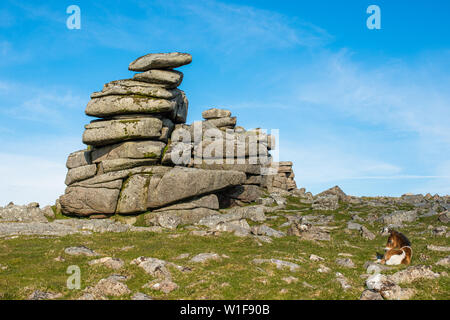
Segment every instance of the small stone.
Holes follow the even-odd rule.
[[[117,297],[125,295],[132,293],[131,292],[127,285],[119,281],[112,279],[101,279],[93,289],[96,293],[97,292],[102,295],[107,296],[113,296]]]
[[[315,262],[324,261],[325,259],[319,256],[312,254],[311,254],[309,258],[310,260]]]
[[[293,283],[298,282],[298,278],[291,276],[287,277],[283,277],[282,280],[286,282],[288,284],[289,284]]]
[[[360,297],[360,300],[384,300],[380,293],[378,292],[366,289],[366,290],[363,291]]]
[[[131,298],[131,300],[153,300],[153,298],[143,293],[139,292],[135,293]]]
[[[94,265],[101,264],[109,268],[114,269],[116,270],[121,268],[124,266],[124,262],[121,259],[109,257],[106,257],[98,259],[89,261],[88,264],[90,265]]]
[[[251,261],[255,264],[269,263],[274,264],[277,268],[278,269],[289,268],[291,272],[297,271],[300,267],[300,266],[294,263],[277,259],[254,259]]]
[[[151,282],[144,286],[145,287],[147,287],[157,291],[161,291],[167,294],[179,288],[179,286],[175,283],[169,280],[164,280],[160,282]]]
[[[447,257],[440,259],[436,264],[436,265],[445,266],[450,266],[450,256],[447,256]]]
[[[69,247],[64,250],[65,253],[69,255],[79,255],[94,256],[98,256],[99,254],[92,250],[84,246],[80,246],[78,247]]]
[[[190,255],[189,253],[184,253],[182,254],[181,254],[174,258],[174,259],[179,260],[183,259],[187,259]]]
[[[171,274],[167,268],[166,267],[167,263],[166,261],[154,258],[146,257],[141,256],[131,261],[130,264],[134,264],[137,265],[142,268],[146,272],[151,275],[155,277],[164,278],[171,278]]]
[[[318,270],[317,268],[317,272],[322,273],[328,273],[332,270],[331,269],[322,264],[320,264]]]
[[[376,235],[374,234],[364,226],[361,226],[360,231],[361,236],[365,239],[368,240],[374,240],[376,237]]]
[[[199,263],[204,263],[210,260],[220,260],[221,258],[218,254],[214,253],[202,253],[198,254],[191,259],[190,258],[190,262]]]
[[[350,258],[338,258],[337,260],[336,258],[336,263],[339,265],[343,267],[350,268],[355,268],[355,264],[353,262]]]
[[[41,290],[36,290],[31,294],[29,295],[28,299],[31,300],[50,300],[57,299],[62,297],[62,294],[60,293],[56,293],[40,291]]]
[[[344,275],[338,272],[336,272],[336,279],[341,285],[342,289],[347,290],[351,288],[352,287],[348,282],[348,281]]]
[[[442,252],[446,252],[450,251],[450,247],[441,246],[431,245],[427,245],[427,249],[429,250]]]

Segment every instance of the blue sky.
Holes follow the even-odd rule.
[[[2,0],[0,6],[0,170],[0,205],[36,201],[49,205],[64,191],[65,161],[69,153],[83,148],[81,141],[83,127],[90,119],[83,114],[90,94],[101,89],[104,83],[133,75],[127,69],[129,62],[146,53],[179,51],[193,54],[193,64],[179,68],[185,75],[181,88],[186,91],[190,104],[188,122],[200,119],[201,111],[210,107],[226,107],[238,118],[238,124],[248,128],[280,129],[280,160],[293,160],[297,185],[315,193],[338,184],[350,195],[400,195],[407,192],[450,194],[450,26],[448,1],[365,1],[361,0],[335,1],[167,1],[24,1]],[[81,30],[66,29],[66,8],[73,3],[81,7]],[[381,30],[368,30],[366,8],[373,3],[381,8]]]

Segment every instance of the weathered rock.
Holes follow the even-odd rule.
[[[95,164],[89,165],[73,168],[74,169],[69,169],[66,177],[65,184],[69,186],[70,185],[76,182],[80,181],[85,180],[92,177],[96,174],[97,168],[98,167]]]
[[[55,218],[55,214],[51,206],[45,206],[42,210],[43,215],[47,218],[49,219],[53,219]]]
[[[312,261],[317,262],[322,261],[326,260],[325,259],[319,256],[312,254],[311,254],[309,259]]]
[[[176,167],[158,180],[152,177],[150,185],[147,206],[149,208],[155,208],[164,206],[185,199],[221,190],[231,186],[235,186],[243,183],[246,178],[245,174],[235,171],[216,170],[218,171]]]
[[[336,279],[339,283],[340,284],[342,289],[347,290],[352,288],[352,286],[348,283],[348,279],[342,274],[340,272],[336,272]]]
[[[419,266],[411,266],[404,270],[398,272],[394,274],[389,277],[391,281],[395,282],[396,284],[409,283],[421,279],[434,279],[440,277],[439,273],[435,273],[431,270],[431,266],[417,265]]]
[[[72,255],[77,255],[94,256],[98,256],[98,253],[84,246],[80,246],[78,247],[71,247],[65,248],[64,252],[67,254]]]
[[[444,211],[446,212],[441,213],[438,218],[439,221],[443,223],[449,223],[450,221],[450,212],[448,211]]]
[[[144,97],[136,95],[114,95],[91,99],[86,108],[86,114],[90,116],[99,117],[109,117],[117,115],[142,114],[173,114],[176,110],[178,101],[174,100],[161,99],[148,97]]]
[[[64,236],[72,234],[90,234],[93,232],[105,233],[104,232],[148,232],[160,232],[163,230],[159,227],[136,227],[106,219],[98,220],[74,219],[65,219],[61,220],[56,220],[52,222],[34,222],[12,223],[0,223],[0,237],[9,236],[27,235],[36,236]]]
[[[127,285],[122,282],[112,278],[108,278],[104,279],[101,279],[93,289],[92,287],[92,291],[99,295],[106,296],[112,296],[117,297],[130,294],[131,292]]]
[[[338,196],[339,200],[341,201],[345,201],[347,198],[347,196],[342,190],[339,186],[335,186],[331,188],[316,195],[316,197],[318,197],[332,195]]]
[[[231,116],[231,111],[224,109],[212,108],[202,112],[202,116],[203,118],[208,120],[209,119],[226,118]]]
[[[102,214],[111,215],[115,213],[120,190],[119,189],[99,188],[73,187],[68,187],[65,194],[60,197],[60,201],[62,208],[62,212],[69,215],[88,216],[92,214]]]
[[[224,232],[233,232],[235,236],[244,237],[249,236],[251,228],[245,219],[241,219],[239,220],[235,220],[228,222],[221,222],[216,225],[213,229],[214,230]]]
[[[229,128],[234,128],[235,124],[236,126],[237,118],[235,117],[226,117],[222,118],[218,118],[206,120],[209,121],[207,122],[218,128],[224,128],[222,127]]]
[[[322,264],[320,264],[318,270],[317,268],[317,272],[322,273],[328,273],[332,270],[326,266]]]
[[[156,69],[152,70],[149,70],[142,73],[135,74],[133,78],[135,80],[149,83],[162,85],[168,88],[174,88],[180,85],[183,79],[183,73],[178,71],[172,70],[161,70]]]
[[[24,206],[16,205],[12,204],[5,207],[4,208],[0,207],[0,222],[47,222],[47,218],[44,215],[45,212],[39,208],[39,204],[37,207],[28,205]]]
[[[160,278],[164,278],[171,279],[171,274],[167,268],[167,266],[166,268],[167,263],[166,261],[154,258],[146,257],[141,256],[131,261],[131,265],[136,265],[143,269],[145,272],[155,277]]]
[[[131,298],[131,300],[153,300],[153,298],[152,297],[140,292],[138,292],[134,294]]]
[[[158,164],[158,159],[132,159],[123,158],[119,159],[105,160],[99,164],[99,168],[98,173],[102,174],[115,171],[119,171],[133,168],[138,167],[154,165]]]
[[[360,300],[384,300],[380,293],[375,291],[369,290],[368,289],[363,291],[360,297]]]
[[[191,209],[180,209],[157,212],[153,212],[145,216],[145,220],[147,224],[152,225],[158,225],[164,228],[172,229],[176,229],[180,225],[192,225],[197,223],[204,218],[212,215],[217,214],[217,212],[207,208],[195,208]]]
[[[334,210],[338,209],[339,205],[339,200],[338,196],[334,195],[327,195],[323,196],[320,196],[316,198],[312,204],[312,208],[315,210]]]
[[[373,290],[378,292],[386,290],[388,290],[392,287],[396,285],[393,281],[392,281],[386,276],[382,274],[376,274],[374,275],[369,277],[366,281],[366,285],[369,290]]]
[[[28,300],[51,300],[61,298],[63,295],[60,293],[46,292],[38,290],[36,290],[31,294],[29,295]]]
[[[153,212],[158,212],[176,210],[187,210],[199,208],[205,208],[215,210],[219,210],[219,202],[217,196],[214,194],[209,194],[192,200],[180,203],[154,210]]]
[[[95,121],[85,126],[86,130],[83,134],[83,143],[88,145],[99,146],[106,145],[128,140],[139,139],[156,139],[160,137],[163,123],[159,118],[140,118],[139,119]]]
[[[284,232],[279,231],[269,227],[266,225],[259,225],[261,226],[256,226],[252,228],[252,233],[256,235],[262,235],[271,237],[280,238],[286,236]]]
[[[198,254],[189,260],[191,261],[189,262],[200,263],[204,263],[211,260],[221,260],[221,258],[218,254],[214,253],[202,253]]]
[[[226,194],[231,198],[240,200],[247,203],[256,201],[256,199],[260,197],[262,195],[262,191],[260,187],[255,185],[241,185],[233,188],[228,192]]]
[[[266,219],[265,213],[266,209],[264,206],[256,205],[255,206],[237,207],[232,208],[227,210],[226,212],[230,214],[235,214],[241,218],[248,219],[249,219],[255,222],[264,222]]]
[[[72,153],[69,155],[66,163],[66,167],[69,169],[90,165],[91,164],[90,151],[85,150],[81,150]]]
[[[347,224],[347,229],[352,230],[360,230],[362,226],[362,225],[359,224],[351,221],[350,220]]]
[[[366,273],[369,274],[373,274],[380,273],[385,270],[389,270],[390,268],[390,267],[369,261],[370,262],[366,262],[363,267],[366,268]]]
[[[294,283],[298,282],[298,278],[291,276],[287,277],[283,277],[282,280],[286,282],[288,284]]]
[[[450,266],[450,256],[447,256],[447,257],[440,259],[437,263],[436,261],[436,265],[445,266]]]
[[[118,270],[124,266],[124,262],[121,259],[117,258],[107,257],[103,257],[103,258],[92,260],[87,263],[90,265],[96,265],[100,264],[112,269]]]
[[[361,226],[360,231],[361,236],[365,239],[368,240],[374,240],[376,237],[376,235],[369,230],[364,226]]]
[[[152,281],[145,285],[144,286],[145,288],[149,288],[157,291],[161,291],[167,294],[179,288],[179,286],[175,283],[173,281],[165,279],[166,280],[160,281]]]
[[[325,229],[321,227],[313,226],[309,224],[303,224],[297,221],[293,221],[293,222],[288,230],[287,235],[293,235],[305,240],[311,240],[328,241],[332,240],[330,235],[329,230]]]
[[[150,175],[141,174],[137,174],[132,176],[126,180],[124,184],[118,200],[117,208],[116,212],[120,214],[128,214],[132,213],[143,212],[147,210],[146,204],[148,192],[148,189],[151,177]]]
[[[415,290],[410,288],[402,288],[397,285],[395,285],[386,290],[381,291],[381,296],[386,299],[389,300],[408,300],[412,298],[415,294]]]
[[[177,98],[180,94],[182,90],[174,89],[167,89],[162,86],[154,84],[146,83],[141,81],[137,81],[130,79],[126,79],[124,80],[118,80],[110,82],[105,84],[101,92],[95,92],[91,94],[91,98],[98,98],[106,96],[115,95],[134,95],[150,97],[171,100]]]
[[[418,216],[417,212],[414,210],[410,211],[397,211],[393,213],[386,216],[382,217],[382,222],[387,225],[396,225],[398,226],[405,222],[412,222],[416,220],[417,220]]]
[[[257,164],[243,163],[244,164],[237,163],[231,164],[223,163],[225,164],[208,163],[202,162],[204,163],[194,163],[194,167],[197,168],[209,170],[227,170],[243,172],[248,174],[259,175],[261,174],[261,165]]]
[[[340,258],[336,259],[336,264],[338,264],[340,266],[348,268],[355,268],[355,265],[353,261],[349,258]]]
[[[300,266],[297,264],[290,262],[277,259],[254,259],[253,258],[252,263],[257,264],[269,263],[274,264],[277,268],[278,269],[289,268],[291,272],[292,272],[296,271],[300,269]]]
[[[450,247],[441,246],[431,245],[427,245],[427,249],[430,250],[435,251],[446,252],[450,251]]]
[[[179,67],[188,64],[192,62],[192,55],[185,53],[174,52],[170,53],[153,53],[142,56],[130,63],[129,68],[130,71],[146,71],[152,69],[169,69]]]
[[[106,160],[111,160],[124,158],[131,159],[160,159],[162,153],[166,145],[166,144],[160,141],[128,141],[121,143],[107,146],[93,149],[91,153],[93,163],[99,163]]]

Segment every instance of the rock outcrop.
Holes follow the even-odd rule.
[[[130,79],[118,80],[107,83],[100,92],[94,92],[86,108],[86,114],[97,118],[86,125],[82,141],[88,146],[86,150],[77,151],[69,155],[66,165],[68,169],[65,194],[59,198],[62,214],[100,218],[118,214],[136,214],[149,211],[166,212],[166,218],[177,216],[183,211],[208,209],[213,210],[254,202],[263,195],[264,189],[278,188],[286,191],[296,189],[291,162],[274,163],[269,152],[274,146],[274,138],[260,129],[249,130],[236,126],[237,120],[229,110],[212,108],[202,113],[204,120],[185,125],[188,108],[188,100],[184,92],[177,88],[183,80],[183,73],[173,69],[190,63],[193,59],[188,53],[151,54],[138,58],[129,65],[129,70],[138,72]],[[214,196],[218,205],[213,207],[202,206],[198,199],[209,195]]]

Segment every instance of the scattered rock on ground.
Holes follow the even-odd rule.
[[[99,254],[92,250],[84,246],[79,246],[77,247],[69,247],[64,250],[65,253],[69,255],[77,255],[94,256],[98,256]]]

